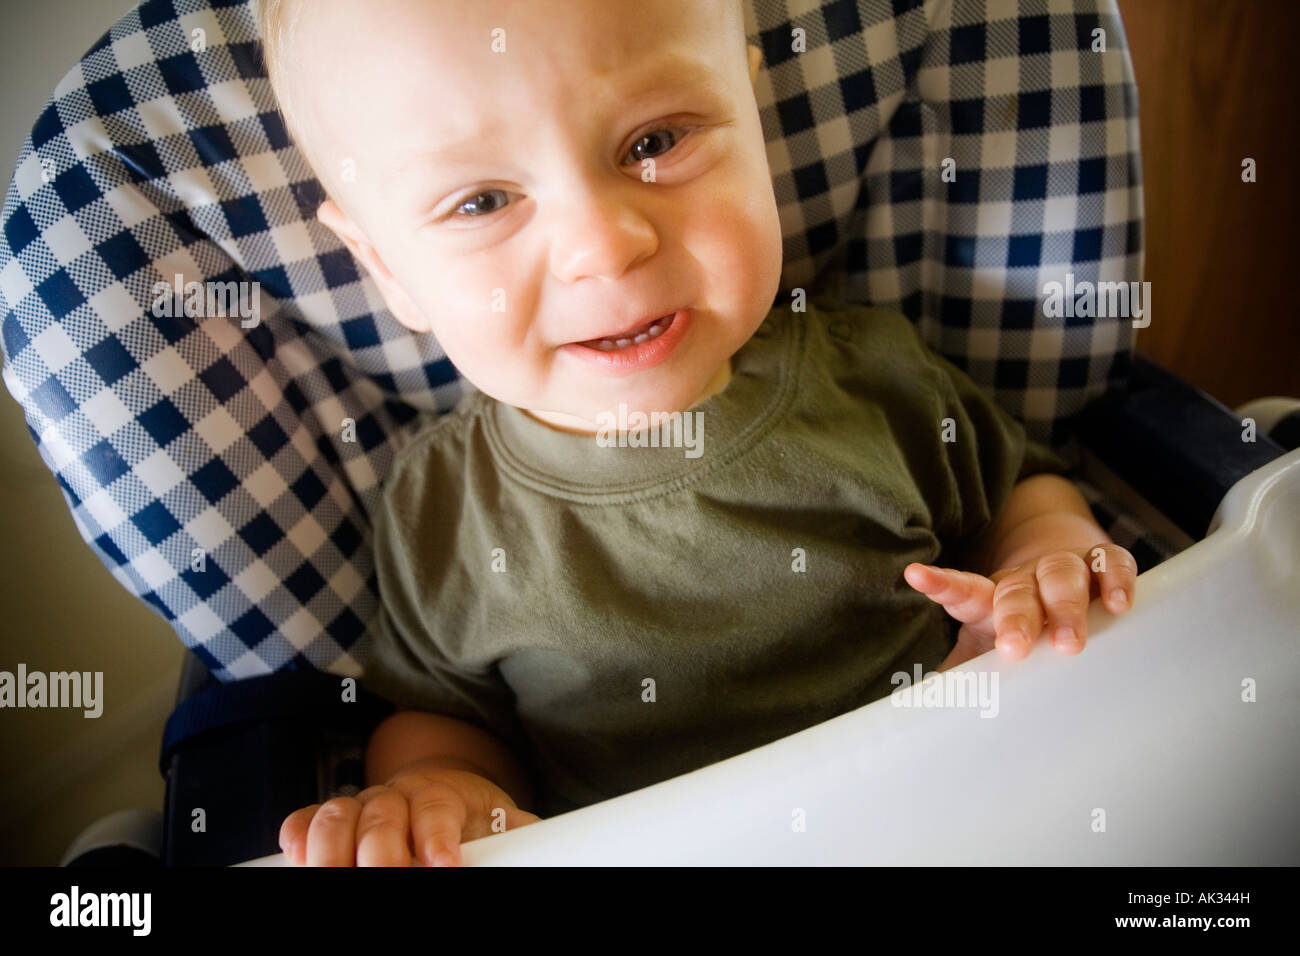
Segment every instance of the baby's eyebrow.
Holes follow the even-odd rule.
[[[469,165],[481,159],[485,142],[490,141],[487,134],[498,124],[488,124],[485,128],[468,137],[448,144],[429,147],[420,147],[404,150],[402,160],[379,182],[379,191],[388,199],[398,199],[417,190],[424,191],[427,187],[423,179],[407,176],[415,168],[426,168],[430,162]]]
[[[485,142],[488,138],[487,129],[461,140],[440,146],[418,149],[407,153],[405,161],[397,165],[393,171],[397,173],[405,172],[417,165],[423,166],[430,161],[467,164],[478,158],[483,151]]]

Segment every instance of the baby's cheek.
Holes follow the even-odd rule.
[[[447,333],[447,340],[439,339],[448,357],[459,372],[479,389],[500,400],[512,404],[527,404],[526,399],[535,385],[536,375],[535,363],[529,360],[529,354],[520,346],[483,327],[489,323],[482,322],[476,335],[472,327],[475,323],[471,321]]]
[[[701,264],[711,297],[725,292],[736,298],[755,293],[754,285],[770,258],[770,251],[754,208],[741,197],[735,196],[722,203],[717,196],[712,203],[712,216],[694,216],[685,229],[686,243],[693,257]]]
[[[754,169],[746,169],[747,176],[738,177],[726,199],[725,207],[706,224],[716,263],[714,276],[724,277],[736,298],[749,302],[761,302],[765,313],[778,287],[782,262],[782,234],[771,184],[765,177],[754,177]]]

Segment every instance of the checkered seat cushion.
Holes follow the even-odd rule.
[[[123,586],[153,606],[222,681],[302,665],[357,676],[376,601],[369,519],[394,455],[421,425],[456,405],[462,384],[433,337],[410,333],[389,314],[371,279],[313,214],[324,195],[285,132],[264,73],[251,0],[147,0],[121,18],[61,80],[23,147],[0,214],[0,314],[5,380],[84,537]],[[758,91],[785,239],[785,284],[893,306],[915,320],[925,340],[986,385],[1031,432],[1070,455],[1070,417],[1125,372],[1133,335],[1123,319],[1045,320],[1038,305],[1042,284],[1073,270],[1078,280],[1141,278],[1141,200],[1135,86],[1114,0],[971,2],[752,0],[747,27],[766,55]],[[154,315],[155,286],[180,282],[258,282],[259,322],[246,329],[237,316]],[[1105,30],[1106,53],[1093,52],[1093,30]],[[956,181],[940,178],[945,158],[955,161]]]

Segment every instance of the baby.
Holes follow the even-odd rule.
[[[992,649],[1021,660],[1046,627],[1060,653],[1080,652],[1088,601],[1101,594],[1112,613],[1132,605],[1137,565],[1096,523],[1057,459],[954,366],[923,346],[907,318],[887,310],[780,294],[782,236],[754,91],[760,52],[746,43],[741,0],[381,0],[264,0],[260,14],[268,70],[291,133],[330,197],[317,213],[372,275],[393,315],[411,329],[432,334],[474,390],[402,448],[390,473],[373,535],[381,602],[363,682],[402,708],[376,728],[366,752],[367,790],[296,811],[283,822],[280,843],[294,864],[459,865],[460,842],[588,804],[755,748],[889,694],[894,673],[947,668]]]

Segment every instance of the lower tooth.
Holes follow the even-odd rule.
[[[648,334],[642,333],[635,336],[632,340],[634,344],[641,344],[649,338]]]

